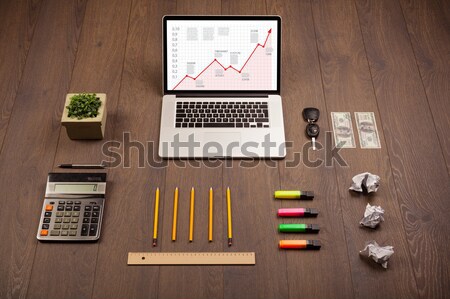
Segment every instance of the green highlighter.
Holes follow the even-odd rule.
[[[307,191],[287,190],[277,190],[279,191],[275,191],[274,196],[277,199],[307,199],[312,200],[314,197],[314,192],[312,191]]]
[[[279,232],[288,233],[318,233],[320,230],[319,225],[315,224],[279,224],[278,228]]]

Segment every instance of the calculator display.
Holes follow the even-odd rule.
[[[55,184],[55,192],[92,192],[97,191],[97,184]]]

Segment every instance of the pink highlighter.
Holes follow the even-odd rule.
[[[281,217],[316,217],[318,214],[318,210],[314,208],[280,208],[282,209],[278,209],[278,216]]]

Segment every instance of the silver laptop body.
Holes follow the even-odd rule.
[[[277,16],[164,16],[163,21],[163,77],[164,93],[162,107],[158,156],[166,158],[282,158],[286,156],[282,103],[280,95],[281,18]]]

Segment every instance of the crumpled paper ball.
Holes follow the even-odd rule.
[[[366,172],[354,176],[352,179],[353,183],[349,189],[355,191],[360,192],[364,192],[362,193],[366,194],[377,191],[380,184],[380,178],[378,175],[372,174],[368,172]]]
[[[365,247],[364,249],[360,251],[360,255],[365,256],[371,258],[377,263],[381,264],[382,267],[386,269],[388,264],[388,261],[392,254],[394,253],[393,246],[386,246],[382,247],[375,241],[374,240],[366,242]]]
[[[384,209],[381,208],[381,206],[372,206],[369,204],[367,204],[364,214],[364,217],[361,219],[360,224],[364,226],[372,228],[376,228],[379,223],[383,221],[384,221]]]

